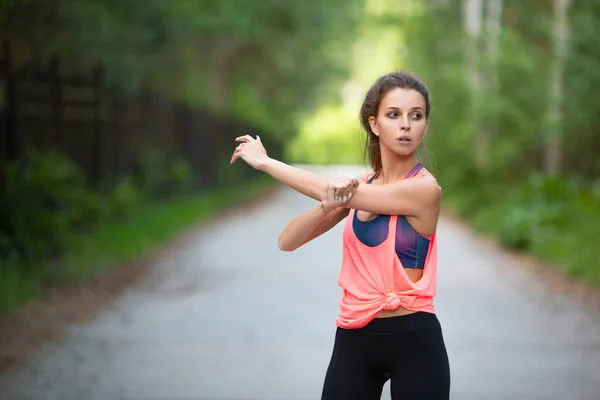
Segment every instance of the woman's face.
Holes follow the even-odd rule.
[[[429,122],[426,118],[426,103],[424,97],[417,91],[412,89],[396,88],[384,95],[380,103],[377,118],[371,117],[369,120],[372,131],[379,137],[380,147],[384,147],[399,155],[405,156],[414,153],[422,142],[428,128]]]

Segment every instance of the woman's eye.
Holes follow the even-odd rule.
[[[419,120],[421,118],[421,114],[420,113],[416,113],[412,115],[412,118],[416,120]]]
[[[393,117],[399,116],[398,115],[398,113],[394,112],[390,112],[392,113],[388,114],[388,116]]]

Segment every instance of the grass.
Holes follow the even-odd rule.
[[[445,193],[445,206],[450,212],[460,216],[477,231],[495,238],[507,249],[529,253],[559,270],[568,277],[584,282],[592,287],[600,288],[600,265],[598,261],[600,254],[596,242],[600,229],[600,210],[596,197],[584,190],[569,190],[551,181],[552,185],[549,189],[540,185],[532,185],[525,183],[521,187],[505,188],[503,196],[494,201],[489,200],[489,194],[485,196],[485,189],[475,185],[467,189]]]
[[[91,275],[117,264],[134,260],[161,246],[178,233],[233,205],[245,202],[273,188],[276,182],[268,177],[260,177],[243,187],[218,189],[204,194],[191,197],[175,198],[162,203],[145,203],[133,210],[125,221],[106,221],[87,234],[74,237],[71,246],[58,265],[33,266],[12,264],[0,266],[0,315],[4,315],[31,300],[41,297],[50,289],[64,283],[84,280]]]

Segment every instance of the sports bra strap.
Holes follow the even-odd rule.
[[[413,177],[422,169],[423,169],[423,166],[421,162],[418,162],[407,174],[404,178],[405,179]],[[370,179],[368,179],[367,183],[372,183],[373,180],[377,177],[378,177],[382,170],[378,170]]]

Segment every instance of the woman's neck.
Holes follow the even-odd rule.
[[[382,169],[379,175],[384,185],[404,178],[419,161],[415,152],[407,156],[399,156],[395,154],[387,157],[382,153]]]

